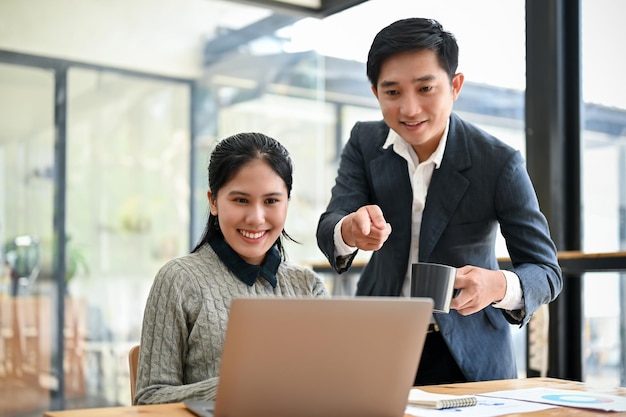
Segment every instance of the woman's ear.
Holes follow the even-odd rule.
[[[210,205],[210,212],[213,216],[217,216],[218,214],[217,206],[217,202],[213,195],[211,191],[207,191],[207,195]]]

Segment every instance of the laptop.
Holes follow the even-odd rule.
[[[232,302],[222,355],[218,389],[215,402],[185,401],[187,408],[199,416],[228,417],[334,417],[402,417],[406,408],[408,395],[416,374],[433,308],[433,300],[428,298],[366,297],[305,298],[264,298],[237,298]]]

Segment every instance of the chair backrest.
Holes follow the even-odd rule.
[[[131,404],[134,403],[134,399],[136,387],[139,353],[140,345],[135,345],[130,349],[128,358],[129,362],[130,380]]]

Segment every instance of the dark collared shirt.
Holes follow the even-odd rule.
[[[258,277],[262,277],[275,288],[277,284],[276,274],[281,261],[280,254],[274,245],[266,254],[264,261],[259,265],[252,265],[248,263],[221,238],[215,237],[209,240],[209,243],[222,262],[231,270],[236,277],[249,286],[253,286]]]

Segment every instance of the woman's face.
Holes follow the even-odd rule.
[[[211,214],[218,217],[219,225],[226,241],[247,263],[257,265],[262,263],[267,252],[272,246],[283,231],[288,207],[288,192],[285,182],[264,160],[255,159],[239,169],[235,176],[218,191],[217,199],[208,191]]]

